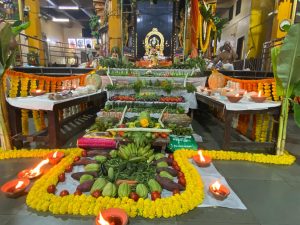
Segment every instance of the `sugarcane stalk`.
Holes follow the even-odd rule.
[[[280,152],[281,150],[280,155],[283,155],[285,149],[286,137],[287,125],[288,121],[289,105],[289,99],[287,98],[285,98],[285,111],[283,125],[282,137],[280,150]]]
[[[0,84],[0,96],[1,100],[0,105],[0,127],[1,141],[1,145],[3,150],[10,150],[12,149],[10,127],[8,121],[7,105],[5,95],[5,91],[3,85],[3,81],[1,77]]]
[[[279,124],[278,136],[276,152],[277,155],[282,155],[283,152],[282,147],[284,148],[283,144],[283,140],[286,133],[286,126],[284,126],[286,119],[288,116],[287,106],[288,102],[287,98],[284,98],[282,102],[282,106],[280,115]]]

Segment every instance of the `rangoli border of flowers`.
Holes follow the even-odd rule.
[[[174,157],[185,176],[186,180],[186,190],[179,194],[153,201],[149,199],[140,199],[136,202],[129,198],[117,198],[103,197],[95,198],[90,195],[73,196],[73,194],[62,197],[47,192],[47,186],[57,184],[59,174],[63,173],[68,166],[73,163],[75,156],[81,156],[82,149],[76,148],[71,149],[60,149],[66,156],[61,162],[49,170],[49,172],[36,181],[28,193],[26,200],[27,205],[35,210],[45,212],[49,211],[54,214],[59,214],[80,215],[84,216],[91,215],[96,215],[102,210],[115,207],[123,209],[127,212],[130,217],[141,216],[147,218],[155,218],[163,217],[168,218],[185,213],[193,209],[203,202],[204,198],[204,186],[201,177],[193,165],[188,160],[197,152],[188,150],[178,150],[174,153]],[[281,156],[251,153],[244,153],[225,151],[205,150],[203,154],[208,155],[217,160],[240,160],[253,162],[274,164],[283,165],[291,165],[295,161],[296,157],[286,152]],[[35,150],[16,150],[4,151],[0,150],[0,159],[23,158],[44,157],[53,150],[43,149]]]

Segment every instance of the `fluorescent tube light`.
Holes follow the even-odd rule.
[[[55,22],[69,22],[69,19],[67,18],[52,18],[52,21]]]
[[[79,10],[79,7],[77,6],[58,6],[59,9],[64,10]]]

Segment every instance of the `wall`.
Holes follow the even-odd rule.
[[[48,41],[46,51],[49,52],[49,48],[52,51],[60,51],[61,49],[54,47],[57,45],[56,42],[62,42],[64,38],[64,29],[63,25],[59,23],[53,22],[50,20],[41,19],[41,32],[45,34]],[[51,52],[48,57],[49,57],[49,63],[65,64],[65,58],[56,56],[57,55],[62,55],[58,53]]]
[[[63,42],[68,43],[68,38],[82,38],[82,26],[78,24],[73,23],[72,26],[73,27],[66,27],[63,29],[63,33],[64,37]]]
[[[48,49],[50,45],[51,52],[52,51],[53,51],[49,57],[50,59],[49,58],[50,63],[65,64],[66,60],[65,56],[71,56],[71,53],[65,53],[53,52],[55,51],[59,51],[74,52],[67,49],[60,48],[63,47],[61,46],[68,47],[68,45],[64,45],[60,43],[55,43],[58,42],[68,43],[68,38],[81,38],[82,36],[82,26],[78,24],[72,23],[70,27],[67,26],[67,24],[61,23],[52,22],[51,20],[47,20],[41,19],[41,22],[42,32],[46,34],[48,41]],[[80,51],[76,51],[79,53],[80,55]]]
[[[221,40],[219,44],[218,42],[218,47],[222,46],[223,45],[225,41],[230,41],[236,52],[237,42],[239,38],[244,36],[244,48],[242,52],[242,58],[244,58],[244,56],[247,52],[248,50],[247,46],[250,20],[251,6],[251,1],[247,0],[242,0],[241,9],[240,13],[236,16],[236,0],[234,3],[233,17],[225,26],[222,32]],[[229,9],[222,15],[220,16],[223,18],[228,18],[229,16]]]
[[[47,39],[51,39],[50,40],[55,42],[57,41],[62,42],[64,39],[64,29],[62,25],[58,23],[52,22],[51,20],[47,20],[41,19],[41,28],[42,33],[45,33],[47,37]]]

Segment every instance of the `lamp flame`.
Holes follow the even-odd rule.
[[[38,89],[37,88],[36,93],[39,93],[43,90]]]
[[[203,155],[201,150],[199,150],[198,153],[199,157],[201,162],[205,162],[206,161]]]
[[[58,153],[57,151],[53,154],[52,158],[56,158]]]
[[[244,95],[247,95],[247,89],[244,93]]]
[[[220,182],[219,181],[215,181],[212,185],[213,186],[211,186],[214,191],[219,191],[221,186]]]
[[[42,161],[33,169],[32,169],[29,171],[30,175],[37,175],[41,173],[40,168],[49,163],[49,159],[46,159]]]
[[[235,96],[235,97],[239,97],[239,96],[238,92]]]
[[[106,221],[103,217],[101,213],[99,215],[99,219],[98,220],[99,224],[104,225],[110,225],[110,223]]]
[[[15,189],[17,189],[21,188],[24,183],[23,181],[18,181],[17,185],[16,185]]]
[[[259,97],[261,97],[262,93],[262,91],[260,89],[258,96]]]

